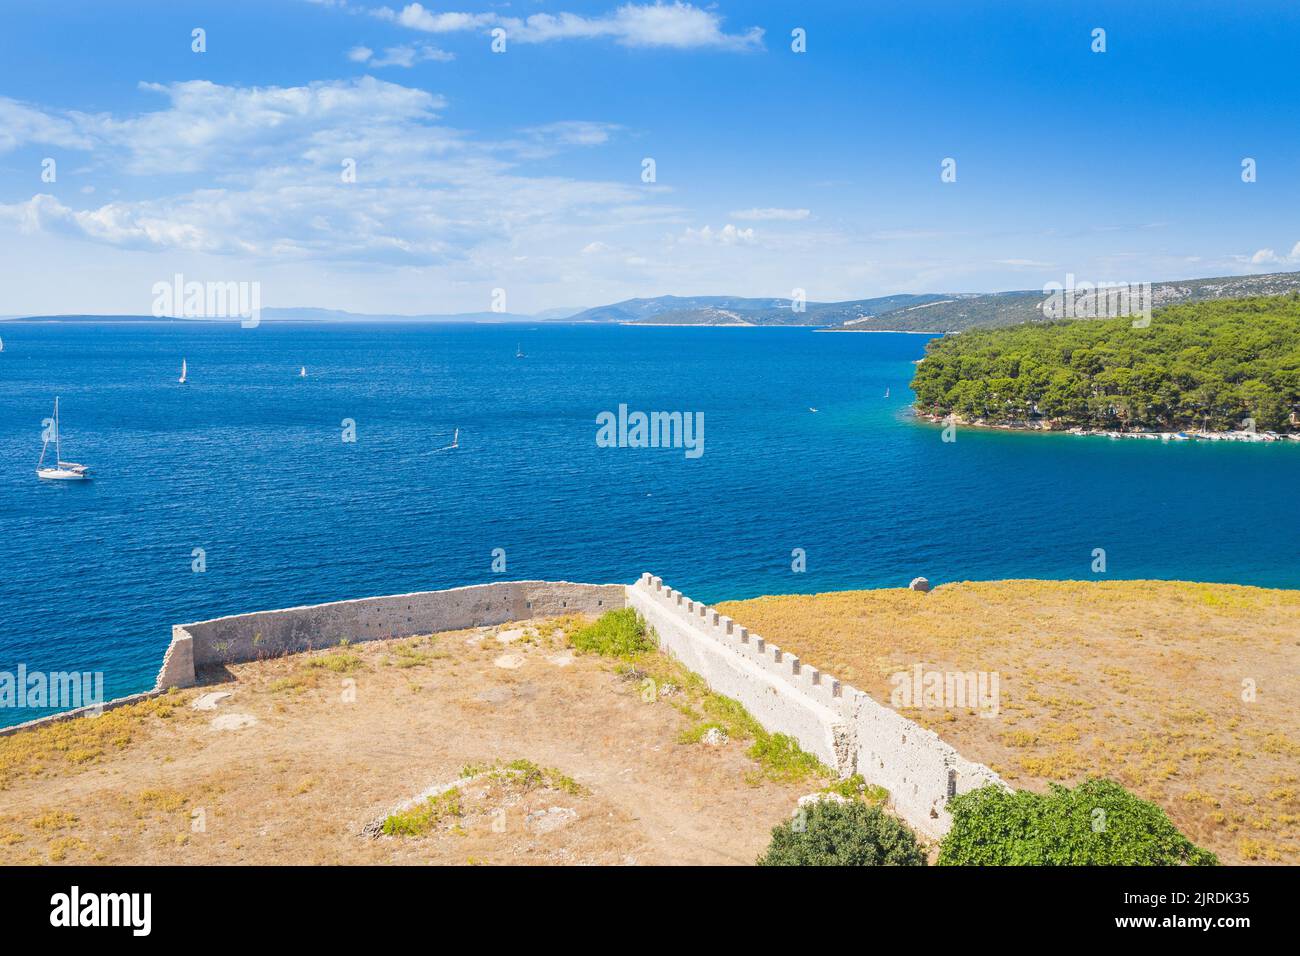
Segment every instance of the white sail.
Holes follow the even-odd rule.
[[[49,480],[82,480],[88,477],[88,470],[86,466],[73,462],[62,461],[61,452],[59,421],[59,400],[56,396],[54,409],[53,428],[53,437],[56,448],[54,467],[44,467],[43,463],[49,442],[48,436],[44,441],[41,456],[38,462],[37,473],[39,478]]]
[[[181,372],[178,382],[184,384],[187,380],[187,366],[186,361],[183,357]]]
[[[303,378],[307,377],[307,373],[304,365],[300,369],[299,377]]]

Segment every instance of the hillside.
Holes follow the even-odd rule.
[[[999,327],[1029,322],[1052,321],[1043,315],[1042,304],[1046,296],[1040,289],[976,295],[964,294],[930,298],[938,301],[916,303],[881,313],[868,321],[843,323],[845,328],[854,330],[885,329],[904,331],[955,332],[984,327]],[[1279,295],[1300,291],[1300,272],[1154,282],[1151,289],[1153,307],[1210,300]]]
[[[1300,293],[1285,296],[1173,305],[1156,310],[1149,328],[1134,328],[1130,319],[1060,321],[972,331],[931,341],[912,382],[918,411],[987,424],[1119,430],[1234,430],[1253,418],[1257,431],[1300,431]]]
[[[805,662],[812,662],[888,704],[899,674],[920,665],[929,673],[998,673],[996,707],[896,707],[906,716],[933,730],[966,757],[988,764],[1015,787],[1045,790],[1050,782],[1071,783],[1092,775],[1107,775],[1163,808],[1181,831],[1228,862],[1300,862],[1300,709],[1300,592],[1228,585],[1159,581],[1018,581],[948,583],[927,594],[901,589],[765,597],[717,605],[721,611]],[[1246,701],[1243,679],[1260,692]]]
[[[691,297],[663,296],[650,299],[633,299],[589,310],[572,317],[570,321],[613,322],[636,324],[684,325],[827,326],[836,325],[916,303],[941,298],[937,295],[893,295],[882,297],[836,302],[807,302],[803,311],[793,312],[790,299],[764,299],[711,296]]]

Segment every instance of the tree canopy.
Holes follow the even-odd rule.
[[[1283,296],[1197,302],[1158,309],[1147,327],[1135,328],[1131,319],[1085,319],[969,331],[932,340],[912,382],[920,411],[1008,425],[1040,420],[1058,428],[1234,430],[1253,418],[1256,430],[1295,431],[1300,404],[1300,293]]]

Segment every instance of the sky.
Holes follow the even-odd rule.
[[[260,282],[262,305],[409,314],[487,311],[496,297],[512,313],[602,304],[634,296],[720,294],[839,300],[897,293],[1041,289],[1046,282],[1155,280],[1300,270],[1300,73],[1300,5],[1281,2],[928,2],[539,2],[427,4],[354,0],[228,0],[207,2],[9,0],[0,14],[0,314],[149,313],[155,284],[181,272],[187,280]],[[943,181],[944,160],[955,160],[955,181]],[[1254,182],[1243,182],[1243,161],[1254,160]]]

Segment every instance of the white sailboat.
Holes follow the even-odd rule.
[[[44,467],[43,462],[51,439],[47,436],[44,442],[41,455],[36,472],[40,479],[51,480],[84,480],[89,477],[87,466],[72,462],[61,461],[61,449],[59,433],[59,400],[56,396],[54,408],[53,427],[53,439],[56,449],[54,467]]]
[[[451,449],[458,449],[458,442],[459,430],[457,427],[454,431],[453,441],[449,447]]]
[[[177,383],[184,384],[187,382],[187,366],[186,361],[183,357],[181,372]]]
[[[300,368],[299,377],[302,378],[307,378],[307,373],[304,365]]]
[[[522,358],[526,355],[522,352],[521,343],[517,343],[516,358]]]
[[[884,393],[884,398],[887,399],[890,397],[890,388],[887,386]]]

